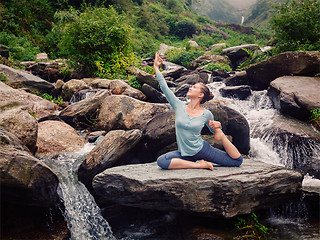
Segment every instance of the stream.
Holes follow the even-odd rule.
[[[79,152],[71,154],[63,154],[53,159],[44,160],[56,173],[60,182],[59,195],[63,202],[65,207],[63,214],[70,232],[70,239],[75,240],[101,239],[110,240],[116,239],[129,240],[152,239],[199,239],[192,235],[202,231],[212,233],[225,239],[232,239],[231,231],[234,223],[227,220],[216,220],[168,212],[169,213],[123,207],[111,204],[109,209],[100,209],[92,196],[82,183],[78,181],[76,173],[77,168],[94,146],[93,144],[86,144],[84,148]],[[288,151],[288,142],[284,141],[274,146],[274,136],[268,130],[273,123],[273,119],[279,116],[278,112],[274,109],[265,91],[254,92],[250,99],[243,101],[221,97],[219,90],[225,84],[217,82],[208,85],[215,95],[215,99],[227,102],[228,106],[242,113],[246,118],[250,126],[251,136],[251,148],[249,157],[268,163],[293,168],[293,159],[303,161],[304,155],[320,158],[320,146],[312,142],[303,142],[296,151]],[[286,204],[280,207],[270,209],[264,216],[262,222],[278,230],[273,235],[273,239],[288,239],[292,240],[309,239],[320,239],[318,216],[310,216],[303,200]],[[320,186],[320,181],[307,175],[304,180],[303,185]]]

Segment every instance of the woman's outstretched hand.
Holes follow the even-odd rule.
[[[160,51],[157,51],[155,55],[154,66],[155,74],[159,73],[160,72],[159,67],[162,63],[163,61],[163,60],[160,56]]]

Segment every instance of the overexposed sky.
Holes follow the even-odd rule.
[[[233,6],[239,9],[242,9],[250,7],[252,5],[258,1],[256,0],[224,0],[226,1],[232,5]]]

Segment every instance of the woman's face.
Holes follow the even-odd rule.
[[[198,98],[203,96],[203,93],[201,92],[201,88],[200,84],[196,84],[194,85],[191,87],[190,87],[188,92],[187,93],[187,97],[191,99],[192,98]]]

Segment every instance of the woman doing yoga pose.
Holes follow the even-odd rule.
[[[242,164],[243,159],[237,148],[227,139],[221,128],[221,123],[214,120],[212,113],[200,105],[205,102],[212,99],[213,95],[205,84],[201,83],[197,83],[190,88],[186,96],[191,100],[188,104],[186,104],[177,98],[169,88],[163,76],[159,71],[159,67],[163,61],[159,56],[160,52],[158,51],[155,56],[154,67],[155,73],[161,89],[175,112],[175,125],[178,150],[169,152],[160,156],[157,160],[157,165],[164,169],[174,169],[197,168],[201,168],[213,170],[213,162],[222,166],[237,167]],[[215,139],[222,141],[225,151],[220,150],[213,147],[206,141],[201,138],[201,131],[205,124],[207,125],[210,131],[215,134]]]

